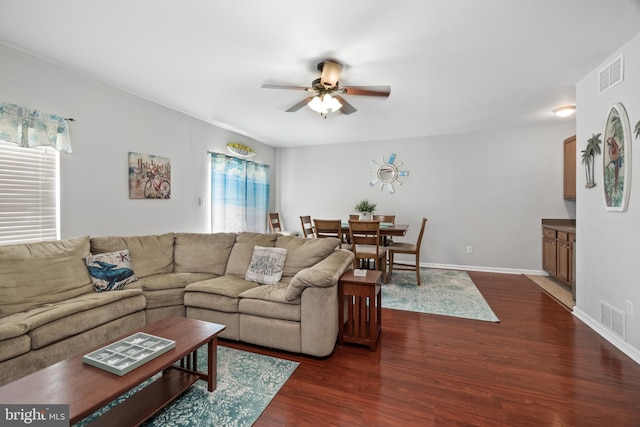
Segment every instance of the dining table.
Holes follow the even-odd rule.
[[[402,236],[406,235],[409,225],[407,224],[398,224],[386,222],[380,222],[380,235],[384,237],[385,243],[388,237],[395,237]],[[349,221],[342,221],[341,228],[342,226],[342,232],[345,236],[349,236]]]

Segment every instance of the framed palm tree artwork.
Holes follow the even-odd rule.
[[[616,103],[610,108],[605,125],[603,150],[603,174],[605,206],[606,211],[626,211],[630,192],[631,176],[631,146],[632,136],[628,117],[623,105],[620,103]]]

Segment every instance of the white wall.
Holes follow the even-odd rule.
[[[310,215],[315,218],[347,218],[357,201],[365,197],[378,203],[378,214],[396,214],[396,222],[410,224],[406,241],[415,241],[422,216],[429,218],[423,242],[422,263],[431,266],[447,266],[496,271],[541,273],[541,218],[575,218],[575,203],[563,200],[563,140],[576,132],[574,120],[560,121],[555,126],[377,142],[368,142],[283,149],[278,149],[279,181],[277,206],[287,228],[300,229],[299,215]],[[392,152],[397,155],[396,163],[403,162],[401,169],[410,171],[393,195],[380,191],[380,185],[369,188],[370,160],[380,163],[382,155],[387,159]],[[473,246],[473,254],[467,254],[465,248]]]
[[[63,238],[79,235],[119,235],[154,234],[173,231],[206,232],[210,230],[208,151],[226,152],[227,142],[245,142],[259,153],[251,160],[272,165],[274,173],[275,149],[117,89],[4,46],[0,44],[0,101],[22,105],[76,119],[71,125],[73,154],[61,154],[61,233]],[[168,200],[129,200],[128,195],[128,155],[130,151],[171,158],[172,174],[172,198]],[[204,206],[199,206],[198,198],[204,199]]]
[[[602,156],[597,156],[595,180],[598,186],[586,190],[584,173],[578,173],[577,196],[577,279],[580,284],[577,290],[577,315],[640,363],[640,192],[638,179],[640,164],[640,141],[634,136],[631,141],[632,157],[629,164],[636,168],[632,175],[628,208],[627,212],[608,212],[604,210]],[[605,122],[611,105],[618,102],[623,104],[628,114],[632,130],[640,118],[640,33],[577,84],[577,134],[578,154],[586,145],[588,139],[595,133],[604,133]],[[600,325],[600,302],[604,301],[624,313],[627,299],[634,304],[634,316],[626,315],[626,341],[617,338]],[[603,94],[598,96],[598,71],[620,54],[624,54],[624,81]],[[584,171],[578,158],[578,171]]]
[[[77,119],[71,125],[73,154],[61,154],[61,210],[63,238],[84,234],[96,235],[161,233],[167,231],[209,231],[208,163],[207,150],[223,151],[227,142],[246,141],[259,152],[254,160],[272,165],[272,207],[282,213],[286,228],[299,229],[299,216],[346,218],[358,200],[366,197],[378,203],[378,213],[396,213],[397,220],[412,225],[406,239],[415,240],[421,216],[429,217],[422,260],[431,265],[457,266],[481,269],[541,272],[540,218],[574,218],[575,203],[562,200],[562,141],[576,131],[573,120],[559,121],[558,126],[380,142],[371,142],[277,150],[109,86],[90,78],[0,45],[0,101],[24,105]],[[127,158],[129,150],[168,157],[172,160],[172,198],[168,200],[132,200],[128,199]],[[409,173],[394,196],[369,187],[370,160],[379,161],[394,152]],[[467,245],[473,246],[473,254],[464,253]],[[205,200],[205,206],[198,206],[199,197]]]

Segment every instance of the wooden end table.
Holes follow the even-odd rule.
[[[354,276],[354,270],[347,270],[340,278],[338,283],[339,289],[339,327],[338,344],[341,345],[345,342],[367,345],[371,351],[374,351],[381,329],[381,296],[382,272],[375,270],[366,270],[366,276]],[[345,323],[345,298],[347,302],[347,318]]]
[[[88,349],[85,354],[138,332],[143,332],[176,341],[176,347],[126,374],[119,376],[93,366],[83,363],[83,354],[76,355],[0,387],[0,401],[4,404],[69,404],[70,424],[74,424],[111,402],[124,393],[160,372],[163,376],[92,422],[91,426],[137,426],[167,405],[199,379],[207,381],[208,392],[216,389],[217,336],[226,326],[188,318],[172,317],[156,322],[92,349]],[[198,371],[196,350],[206,343],[208,352],[208,373]],[[180,367],[173,364],[177,361],[181,361]]]

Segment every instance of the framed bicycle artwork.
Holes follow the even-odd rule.
[[[129,191],[129,199],[171,199],[171,164],[169,158],[132,152],[129,152],[128,157]]]
[[[632,138],[629,121],[626,111],[621,103],[614,103],[610,109],[605,123],[603,154],[603,174],[605,207],[606,211],[626,211],[630,192],[631,178],[631,144]]]

